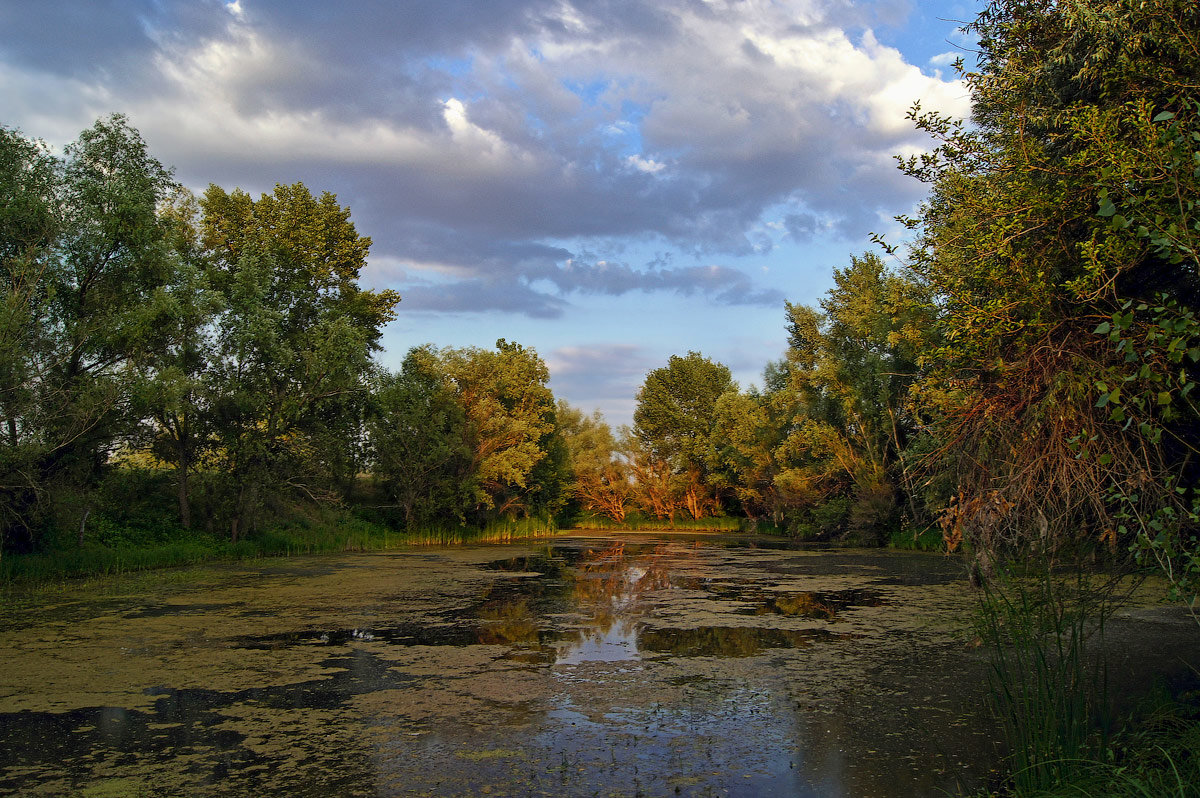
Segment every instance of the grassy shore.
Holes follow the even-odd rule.
[[[87,540],[83,546],[62,547],[48,552],[5,556],[0,562],[0,583],[13,590],[28,585],[211,562],[327,552],[369,551],[420,545],[449,545],[470,542],[508,542],[549,536],[555,533],[554,525],[534,518],[495,522],[482,529],[459,527],[433,528],[410,532],[400,531],[341,512],[329,512],[311,519],[292,522],[261,531],[235,543],[225,537],[194,530],[168,529],[153,535],[123,535],[109,541]]]

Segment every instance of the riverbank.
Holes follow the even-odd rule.
[[[250,535],[234,543],[226,535],[174,527],[160,527],[151,532],[121,529],[88,538],[83,545],[66,544],[45,552],[28,554],[6,554],[0,562],[0,590],[10,591],[45,583],[207,563],[307,554],[384,550],[412,546],[449,545],[476,542],[496,543],[542,539],[562,534],[606,534],[620,532],[686,534],[742,534],[782,540],[791,540],[769,524],[730,517],[664,520],[633,515],[623,524],[601,517],[586,517],[560,530],[553,522],[532,518],[494,522],[483,529],[450,526],[412,531],[399,530],[342,510],[328,510]],[[887,542],[887,548],[920,551],[940,551],[943,547],[938,530],[908,528],[896,531]]]

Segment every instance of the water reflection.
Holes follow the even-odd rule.
[[[342,647],[363,640],[399,646],[504,646],[510,649],[506,656],[519,661],[567,666],[590,662],[636,661],[647,655],[739,657],[754,656],[767,649],[801,647],[825,636],[842,634],[829,629],[847,609],[882,606],[887,602],[878,589],[854,588],[831,591],[785,591],[762,580],[694,574],[695,548],[635,545],[617,539],[602,547],[550,547],[543,553],[492,561],[482,567],[507,574],[486,589],[474,607],[448,615],[435,624],[397,624],[366,628],[305,630],[237,638],[235,645],[251,649],[276,649],[302,645]],[[779,616],[825,623],[819,628],[781,629],[766,625],[689,625],[678,629],[649,616],[670,597],[670,591],[680,591],[715,602],[740,615]]]
[[[125,793],[263,795],[537,794],[936,795],[955,784],[946,750],[970,751],[969,734],[942,673],[969,673],[970,664],[947,637],[930,643],[929,631],[959,610],[960,595],[882,581],[918,566],[903,558],[791,555],[787,550],[615,539],[566,542],[539,548],[434,551],[421,558],[398,555],[351,557],[339,568],[322,559],[320,577],[270,580],[249,570],[236,591],[96,614],[90,625],[64,621],[62,639],[95,639],[90,660],[48,668],[63,695],[74,689],[76,704],[14,711],[11,696],[42,690],[34,667],[0,685],[0,701],[0,792],[70,794],[109,779],[132,779]],[[130,683],[143,692],[129,707],[102,706]],[[30,631],[20,650],[48,652]],[[896,631],[915,614],[923,631]]]

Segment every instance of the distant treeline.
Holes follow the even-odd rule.
[[[1193,391],[1200,359],[1200,218],[1196,205],[1200,180],[1200,11],[1192,2],[1007,2],[992,4],[971,26],[979,38],[979,67],[964,75],[975,106],[970,125],[913,107],[912,122],[938,142],[934,151],[901,160],[902,170],[930,186],[904,247],[850,258],[818,307],[787,305],[788,350],[764,372],[761,389],[741,391],[726,367],[692,351],[647,374],[631,428],[618,431],[554,399],[537,352],[501,339],[494,349],[415,347],[394,374],[373,362],[382,330],[400,297],[357,284],[369,247],[334,196],[284,184],[258,198],[212,186],[199,198],[181,189],[121,115],[99,120],[59,157],[15,130],[0,132],[0,418],[0,531],[7,552],[78,546],[156,515],[153,523],[239,539],[316,506],[341,505],[394,528],[479,527],[509,518],[569,523],[583,512],[610,519],[738,517],[764,530],[875,543],[937,525],[948,547],[970,546],[984,569],[997,553],[1108,547],[1159,563],[1184,590],[1196,585],[1200,425]],[[169,485],[172,499],[142,510],[136,498]]]

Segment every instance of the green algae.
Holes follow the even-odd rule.
[[[995,755],[987,722],[979,710],[985,664],[964,625],[974,603],[953,561],[936,555],[754,548],[715,536],[692,538],[564,538],[547,545],[485,546],[312,557],[205,568],[202,579],[93,585],[48,596],[45,603],[0,609],[5,667],[0,675],[0,791],[51,795],[109,786],[150,795],[397,795],[401,794],[592,795],[671,794],[936,795],[981,783]],[[1170,655],[1185,628],[1153,622],[1161,607],[1132,609],[1121,632],[1143,653]],[[1159,650],[1129,629],[1162,629]]]

